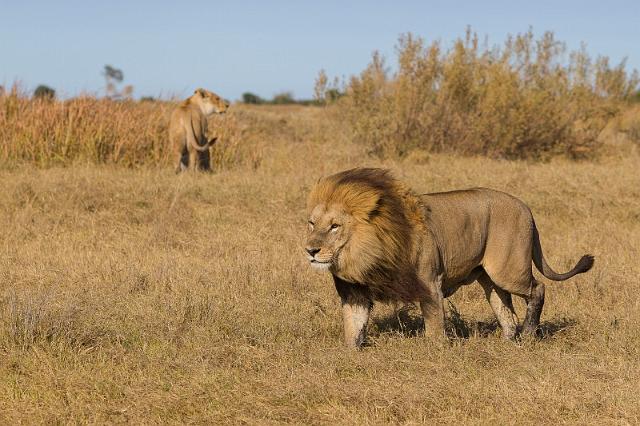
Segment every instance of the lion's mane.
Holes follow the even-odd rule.
[[[413,192],[392,176],[388,170],[371,168],[355,168],[321,179],[311,192],[308,199],[309,211],[319,204],[329,205],[336,204],[341,205],[355,220],[357,225],[341,253],[338,264],[333,267],[332,273],[349,282],[367,286],[374,300],[397,300],[410,301],[426,297],[426,290],[416,275],[416,261],[419,235],[424,229],[424,220],[422,207],[418,198]]]

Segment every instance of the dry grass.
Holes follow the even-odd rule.
[[[172,110],[177,106],[175,102],[152,102],[116,101],[84,97],[63,101],[43,99],[28,99],[15,86],[10,95],[0,97],[0,167],[7,168],[26,163],[40,167],[65,166],[83,164],[116,164],[129,167],[150,166],[163,167],[176,161],[167,140],[169,118]],[[212,165],[215,170],[227,169],[246,164],[254,166],[260,162],[261,153],[259,135],[253,134],[253,128],[242,124],[252,119],[246,116],[247,112],[234,108],[229,114],[211,119],[210,132],[219,139],[212,151]]]
[[[635,424],[640,422],[640,305],[639,301],[640,181],[638,155],[586,164],[561,160],[540,164],[427,154],[398,161],[367,160],[363,147],[349,142],[343,129],[315,107],[245,108],[238,115],[253,134],[263,136],[262,156],[256,164],[211,174],[174,176],[171,167],[127,168],[108,165],[41,169],[26,165],[0,171],[0,227],[0,423],[15,423],[286,423],[341,424],[437,422],[447,424]],[[329,277],[311,271],[302,254],[305,195],[319,176],[357,165],[386,165],[421,192],[481,185],[508,191],[526,200],[533,209],[550,262],[565,270],[584,252],[593,252],[598,260],[593,270],[568,282],[549,284],[543,320],[545,339],[517,344],[502,341],[489,308],[476,284],[465,288],[450,299],[449,326],[452,337],[447,343],[431,343],[420,336],[421,321],[415,308],[376,307],[372,323],[373,346],[357,353],[342,349],[339,302]]]

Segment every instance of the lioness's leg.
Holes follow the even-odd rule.
[[[189,158],[188,153],[186,150],[180,151],[178,151],[177,156],[177,162],[176,173],[180,173],[186,171],[188,167],[188,160]]]
[[[197,171],[199,167],[197,152],[195,149],[190,149],[189,152],[189,162],[188,166],[190,171]]]
[[[201,152],[198,153],[199,169],[203,171],[211,171],[211,162],[209,149],[205,151]]]
[[[373,304],[367,287],[360,285],[348,283],[334,276],[334,280],[337,291],[341,299],[343,315],[344,339],[346,346],[353,348],[360,348],[366,340],[366,328],[371,308]]]
[[[429,287],[430,299],[420,301],[420,305],[424,320],[425,326],[425,335],[428,337],[445,337],[444,318],[444,299],[441,286],[442,285],[441,276]]]
[[[485,295],[503,331],[503,337],[510,340],[514,339],[517,331],[518,318],[513,307],[511,294],[495,285],[488,275],[484,274],[478,278],[478,281],[484,289]]]
[[[539,325],[545,297],[545,287],[543,283],[539,282],[534,279],[532,282],[532,288],[530,297],[526,298],[527,304],[527,310],[522,331],[523,335],[535,335]]]

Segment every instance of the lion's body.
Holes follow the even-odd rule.
[[[172,113],[169,128],[169,138],[177,159],[176,172],[181,172],[189,168],[193,170],[210,168],[210,157],[209,148],[215,143],[216,138],[209,140],[207,135],[208,129],[207,119],[214,113],[224,113],[228,107],[227,103],[216,94],[203,89],[197,89],[192,96],[183,101]]]
[[[460,283],[466,283],[475,268],[482,267],[486,273],[499,283],[500,287],[510,293],[528,297],[531,291],[532,281],[532,230],[534,226],[533,217],[528,207],[521,201],[505,193],[488,189],[479,188],[468,190],[429,194],[420,197],[425,210],[425,216],[430,232],[437,243],[444,273],[443,280],[443,293],[452,295]]]
[[[461,286],[479,280],[507,338],[515,337],[517,320],[511,301],[511,293],[523,297],[528,301],[527,317],[524,322],[524,331],[531,334],[537,328],[544,299],[544,286],[532,277],[532,260],[548,279],[562,280],[588,270],[593,262],[593,257],[585,256],[571,272],[557,275],[545,262],[531,211],[523,202],[505,193],[483,188],[432,194],[416,195],[382,169],[354,169],[322,179],[310,194],[308,205],[311,231],[306,245],[312,264],[326,268],[333,274],[337,290],[342,299],[345,318],[345,337],[347,344],[358,346],[363,342],[368,312],[374,301],[420,301],[429,334],[441,334],[443,330],[443,298],[450,296]]]

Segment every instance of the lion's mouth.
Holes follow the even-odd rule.
[[[310,259],[311,266],[318,269],[323,269],[321,270],[327,269],[331,266],[332,262],[330,261],[320,261],[316,259]]]

